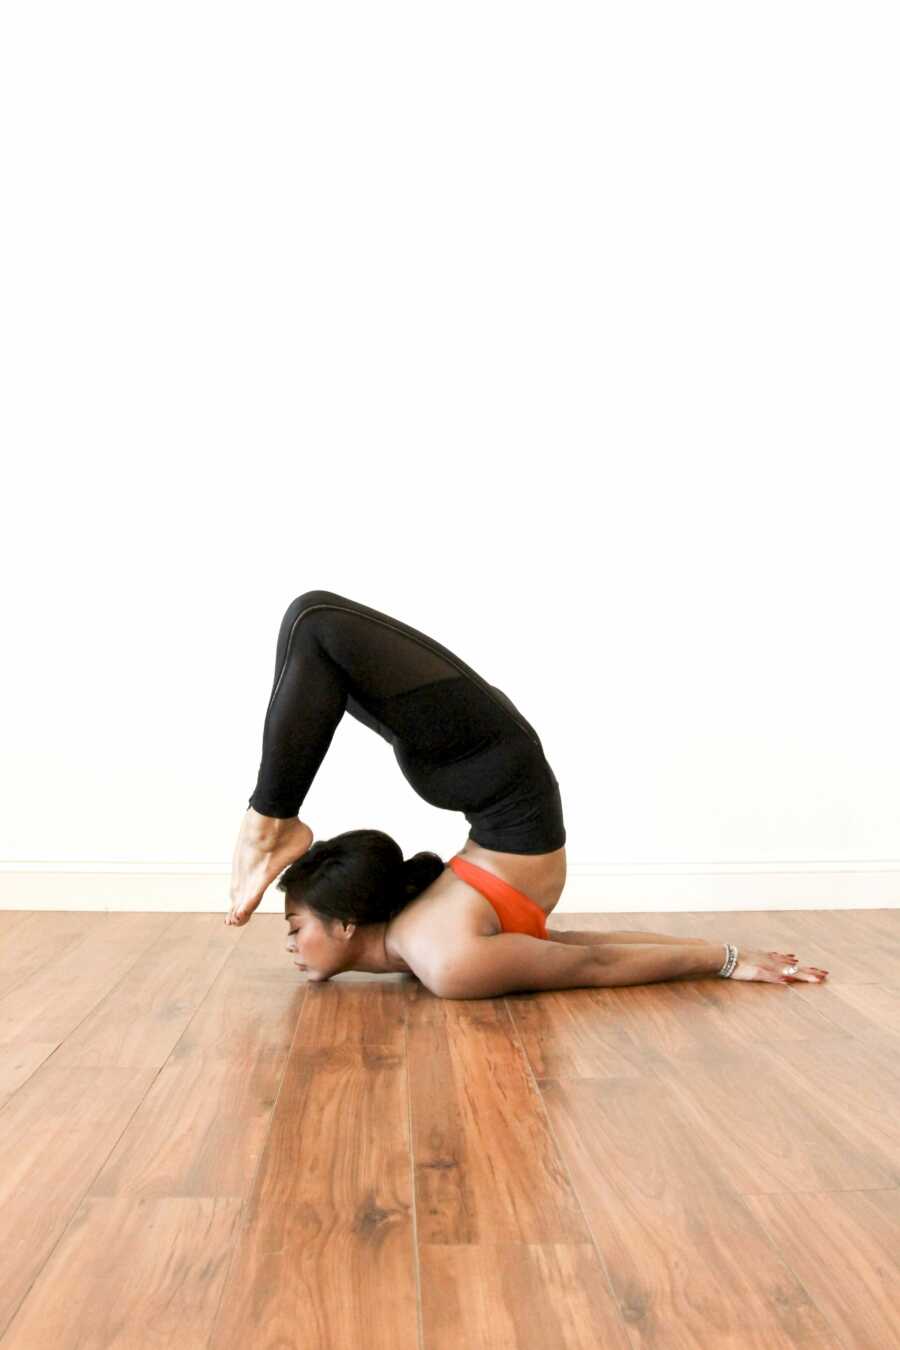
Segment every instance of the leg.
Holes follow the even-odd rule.
[[[284,614],[278,637],[274,683],[264,721],[261,759],[256,786],[248,804],[261,816],[289,819],[296,817],[303,800],[328,749],[347,704],[346,680],[322,647],[316,615],[308,593],[295,599]]]
[[[345,677],[323,649],[312,605],[317,593],[306,593],[293,601],[283,617],[278,636],[274,682],[264,722],[262,756],[255,787],[241,825],[233,854],[230,911],[226,924],[239,925],[246,922],[272,881],[311,846],[313,835],[308,825],[298,819],[298,810],[329,747],[348,700]]]
[[[422,687],[459,676],[461,668],[440,644],[389,616],[329,591],[309,591],[294,599],[284,614],[278,635],[274,681],[264,722],[262,752],[257,781],[240,829],[233,856],[230,923],[243,924],[256,907],[266,889],[285,867],[309,849],[313,837],[310,828],[296,817],[346,709],[372,729],[386,731],[371,712]]]
[[[470,669],[438,642],[388,615],[337,594],[322,590],[305,592],[291,603],[283,618],[277,644],[275,679],[264,723],[262,756],[257,784],[249,803],[261,815],[283,818],[296,816],[331,742],[345,709],[374,730],[384,730],[379,717],[388,705],[400,721],[390,729],[403,732],[401,700],[430,684],[459,677]]]

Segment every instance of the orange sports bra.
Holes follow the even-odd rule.
[[[528,896],[494,874],[456,855],[449,860],[447,865],[462,879],[479,891],[490,903],[497,914],[504,932],[518,932],[540,938],[548,938],[547,927],[547,917],[543,909]]]

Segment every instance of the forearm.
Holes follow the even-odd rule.
[[[699,943],[686,945],[652,944],[622,944],[610,943],[592,948],[596,964],[595,987],[610,987],[713,975],[724,965],[727,953],[724,944]]]
[[[466,938],[458,947],[443,950],[439,958],[419,957],[407,949],[403,954],[413,972],[433,993],[442,998],[486,998],[517,991],[548,990],[625,985],[715,974],[726,961],[724,945],[609,944],[597,945],[558,944],[523,933],[505,933]]]
[[[553,930],[548,928],[548,936],[551,940],[585,946],[613,944],[652,944],[702,946],[714,946],[718,949],[723,947],[724,943],[709,942],[699,938],[683,938],[670,935],[645,931],[610,931],[604,932],[588,930]]]

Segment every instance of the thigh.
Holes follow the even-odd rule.
[[[279,650],[287,650],[284,635],[299,620],[314,627],[319,643],[345,675],[351,695],[382,721],[386,703],[392,702],[398,717],[414,704],[419,693],[428,703],[430,686],[456,680],[457,695],[493,714],[493,723],[505,727],[515,726],[539,746],[539,736],[503,691],[492,685],[458,655],[435,638],[389,614],[338,593],[318,590],[307,592],[293,601],[283,622]]]

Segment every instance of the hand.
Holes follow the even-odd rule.
[[[789,984],[796,980],[801,982],[820,983],[827,979],[828,972],[815,967],[798,965],[797,955],[751,949],[739,949],[737,963],[731,977],[737,980]],[[792,974],[784,974],[785,968],[797,966],[796,972]]]

